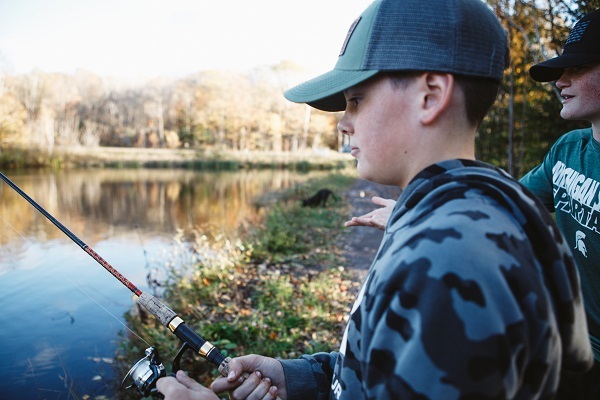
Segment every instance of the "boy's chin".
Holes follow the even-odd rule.
[[[361,167],[359,162],[357,166],[357,171],[360,178],[382,185],[399,186],[398,183],[390,180],[389,177],[387,179],[380,175],[379,175],[373,171]]]

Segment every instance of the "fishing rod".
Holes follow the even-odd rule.
[[[5,175],[0,171],[0,178],[28,202],[97,262],[129,289],[134,295],[134,300],[143,306],[148,312],[154,316],[183,342],[182,346],[175,357],[173,363],[173,373],[179,370],[179,361],[182,355],[186,350],[191,349],[217,367],[220,374],[226,377],[229,372],[229,364],[231,358],[225,356],[213,345],[199,335],[191,328],[172,310],[151,294],[143,292],[117,270],[30,197]],[[126,388],[136,387],[139,393],[144,397],[158,393],[155,386],[158,379],[166,374],[155,347],[151,347],[145,350],[146,356],[135,363],[123,380],[123,386],[130,377],[132,381]]]

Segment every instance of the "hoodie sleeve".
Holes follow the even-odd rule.
[[[334,366],[339,355],[339,352],[326,353],[322,352],[311,355],[303,355],[299,359],[291,360],[281,360],[286,380],[288,400],[325,400],[329,398],[330,389]]]

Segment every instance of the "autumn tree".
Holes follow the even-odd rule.
[[[558,90],[551,84],[534,82],[529,76],[529,69],[531,65],[556,56],[562,48],[572,25],[584,13],[577,3],[564,0],[529,1],[521,0],[487,0],[490,5],[502,22],[508,33],[510,50],[510,64],[506,71],[498,99],[479,130],[477,145],[477,157],[504,168],[515,177],[519,177],[541,161],[544,155],[558,137],[569,130],[586,125],[584,123],[564,120],[559,115],[561,106]]]

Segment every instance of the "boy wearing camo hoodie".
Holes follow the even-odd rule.
[[[481,0],[377,0],[352,24],[333,70],[285,92],[287,99],[327,111],[345,111],[337,129],[350,137],[350,144],[360,177],[404,189],[391,215],[382,243],[353,307],[339,351],[301,356],[298,360],[279,360],[253,354],[232,359],[230,376],[216,379],[211,388],[216,392],[229,390],[232,398],[333,399],[551,399],[557,391],[560,369],[586,370],[592,362],[577,273],[570,250],[553,221],[537,198],[499,169],[474,159],[474,142],[477,129],[494,100],[508,59],[506,33],[495,16]],[[180,372],[177,377],[161,378],[156,386],[168,399],[200,399],[217,398]]]

